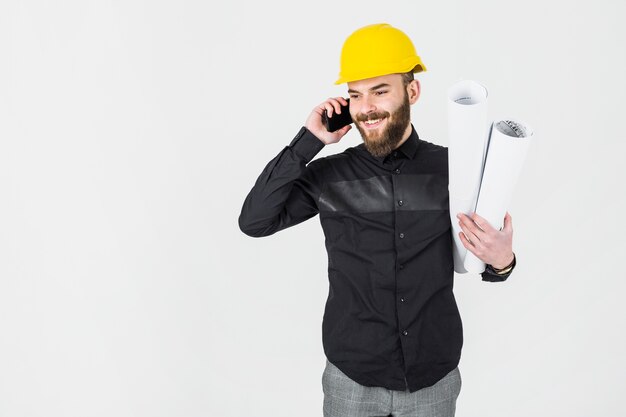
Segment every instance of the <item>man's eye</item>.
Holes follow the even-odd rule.
[[[358,98],[357,95],[350,95],[350,98],[353,99],[357,99]]]
[[[376,93],[377,95],[381,95],[386,93],[386,91],[377,91]]]

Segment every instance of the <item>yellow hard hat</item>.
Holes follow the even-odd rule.
[[[338,84],[395,73],[417,72],[426,71],[426,68],[417,54],[413,44],[406,34],[386,23],[365,26],[352,33],[345,41],[341,53],[339,78],[334,84]]]

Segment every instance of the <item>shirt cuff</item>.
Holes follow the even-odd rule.
[[[294,138],[289,145],[297,155],[308,162],[310,161],[324,148],[325,144],[305,127],[303,126]]]
[[[516,264],[516,256],[514,253],[514,259],[512,264],[512,268],[505,274],[498,274],[491,265],[487,264],[485,270],[481,275],[483,281],[494,282],[498,282],[505,281],[511,274],[515,268]]]

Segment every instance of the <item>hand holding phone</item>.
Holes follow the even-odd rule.
[[[349,102],[346,98],[340,97],[331,97],[318,105],[312,110],[305,123],[305,127],[326,145],[333,143],[337,143],[352,127],[352,122],[349,110]]]
[[[322,119],[326,128],[329,132],[334,132],[338,130],[347,125],[351,124],[353,121],[350,114],[349,108],[349,99],[345,99],[348,103],[347,105],[341,105],[341,113],[339,114],[335,113],[329,118],[325,109],[322,118]]]

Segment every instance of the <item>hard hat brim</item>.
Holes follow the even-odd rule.
[[[340,74],[340,77],[336,80],[334,84],[336,85],[349,82],[367,79],[390,74],[411,72],[416,73],[423,72],[427,70],[425,66],[422,62],[417,62],[413,61],[405,70],[401,69],[398,70],[397,66],[394,68],[390,68],[384,69],[378,68],[373,71],[364,71],[358,74],[345,74],[347,75]]]

